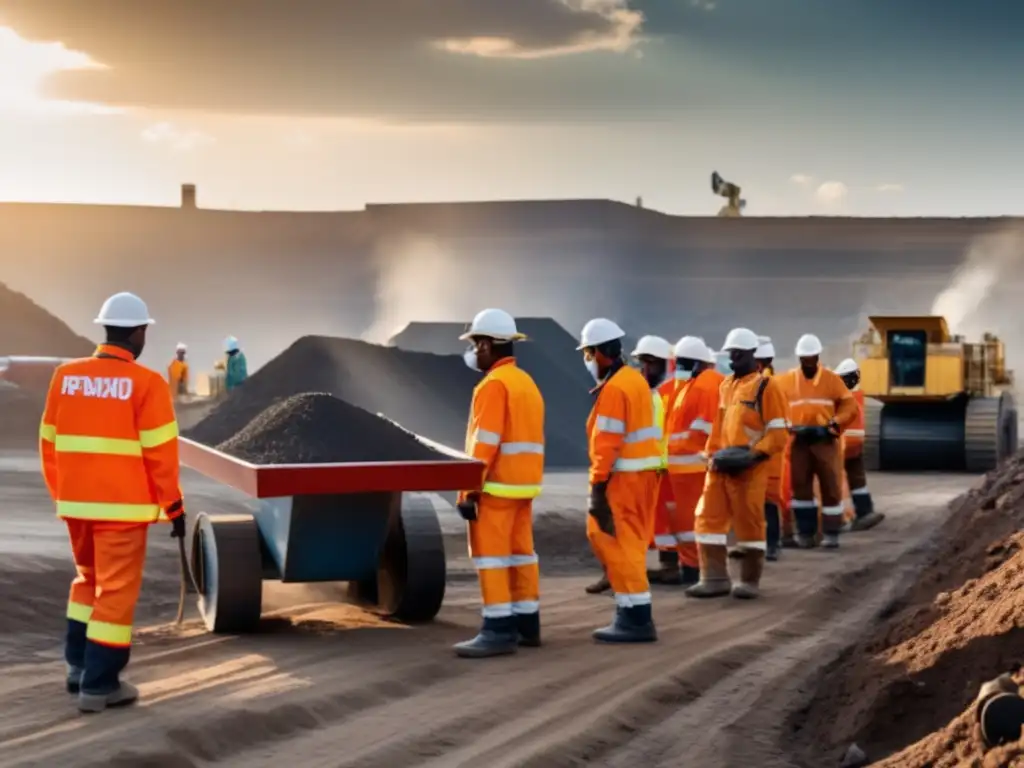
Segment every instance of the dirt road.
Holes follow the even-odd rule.
[[[595,574],[582,533],[583,478],[551,477],[538,520],[546,646],[507,658],[479,661],[455,659],[448,646],[473,634],[478,621],[477,594],[457,521],[445,512],[450,568],[449,594],[437,623],[412,629],[390,625],[353,606],[330,602],[340,586],[294,587],[267,585],[265,631],[250,637],[213,637],[202,632],[194,620],[181,632],[164,624],[139,631],[129,676],[141,687],[143,702],[134,709],[88,718],[80,716],[63,690],[59,643],[68,573],[62,526],[52,518],[30,456],[0,456],[0,494],[5,512],[0,527],[0,683],[4,714],[0,721],[0,762],[5,766],[280,766],[283,759],[303,768],[570,766],[789,765],[782,729],[786,714],[806,699],[808,681],[884,607],[893,589],[916,565],[915,552],[945,513],[945,503],[973,482],[972,477],[882,476],[871,478],[878,502],[891,516],[880,530],[848,536],[841,552],[790,552],[766,570],[763,600],[694,602],[669,587],[656,591],[655,612],[662,641],[647,647],[600,647],[588,635],[611,617],[611,599],[583,595],[582,588]],[[151,545],[140,623],[172,620],[178,590],[175,554],[160,528]],[[190,473],[185,484],[192,508],[230,508],[240,501]]]

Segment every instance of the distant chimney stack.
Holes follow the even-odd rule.
[[[643,206],[643,199],[640,195],[636,197],[636,202],[635,204],[637,208],[642,208]]]
[[[196,186],[193,184],[183,184],[181,187],[181,208],[193,210],[197,208],[196,201]]]

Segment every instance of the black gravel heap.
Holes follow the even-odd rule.
[[[259,414],[234,436],[216,446],[220,451],[255,464],[278,464],[395,461],[437,461],[451,458],[420,441],[411,433],[394,423],[326,393],[303,393],[278,400]]]

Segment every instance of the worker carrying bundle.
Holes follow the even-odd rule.
[[[784,507],[782,495],[782,482],[785,450],[772,456],[768,462],[768,480],[765,503],[766,537],[766,561],[776,561],[780,557],[781,548],[782,511]],[[773,363],[775,352],[770,336],[758,336],[759,345],[754,355],[761,374],[767,378],[774,375]]]
[[[170,391],[174,397],[182,397],[188,395],[189,377],[189,367],[186,360],[187,352],[187,346],[183,343],[179,343],[176,348],[175,356],[170,363],[168,367],[168,380]]]
[[[791,509],[796,526],[798,543],[803,548],[817,547],[818,521],[818,502],[815,498],[814,482],[817,478],[821,496],[821,525],[824,547],[833,549],[839,547],[839,536],[843,523],[842,467],[839,440],[842,431],[850,426],[857,416],[857,405],[851,393],[838,375],[819,364],[823,345],[815,335],[805,334],[797,342],[795,351],[799,366],[777,377],[789,401],[791,413],[793,439],[790,448],[790,472],[792,487]]]
[[[662,461],[661,429],[657,425],[649,384],[638,371],[626,365],[622,353],[623,330],[611,320],[597,317],[583,327],[578,350],[583,351],[584,363],[597,385],[591,392],[596,399],[586,425],[590,460],[587,532],[596,556],[605,569],[615,595],[616,613],[612,624],[593,632],[594,639],[603,642],[650,642],[658,639],[652,617],[651,596],[646,568],[646,555],[652,531],[659,484],[658,472]]]
[[[696,584],[700,578],[695,529],[695,513],[702,496],[706,478],[707,463],[704,453],[719,407],[719,390],[725,377],[715,369],[715,357],[701,338],[684,335],[674,347],[677,389],[671,403],[667,419],[668,445],[668,469],[675,507],[669,519],[670,531],[681,568],[681,581],[688,586]]]
[[[147,328],[153,321],[144,302],[132,293],[118,293],[105,302],[94,322],[105,327],[106,338],[92,357],[72,361],[57,367],[51,382],[40,429],[40,452],[45,483],[68,529],[77,573],[69,594],[65,648],[68,692],[77,694],[79,710],[96,713],[110,706],[129,705],[138,699],[138,690],[119,678],[129,659],[134,611],[141,587],[149,523],[171,520],[173,537],[185,537],[185,516],[179,481],[178,431],[170,392],[161,375],[136,363],[145,345]]]
[[[514,653],[519,645],[540,646],[539,567],[533,539],[532,504],[542,489],[544,457],[544,400],[532,377],[516,365],[514,344],[527,338],[518,332],[514,317],[501,309],[486,309],[478,313],[461,339],[472,344],[463,356],[468,367],[485,374],[474,390],[466,436],[466,453],[485,464],[482,490],[459,493],[456,509],[467,522],[470,555],[478,573],[483,603],[481,631],[472,639],[454,646],[458,656],[478,658]]]
[[[884,520],[884,514],[875,511],[872,498],[868,488],[863,453],[865,434],[864,395],[859,386],[861,373],[857,362],[851,358],[847,358],[836,367],[835,372],[851,392],[858,406],[857,416],[843,433],[844,470],[854,512],[851,528],[855,531],[867,530],[876,526]]]
[[[766,548],[766,527],[764,513],[770,459],[783,450],[787,439],[788,408],[784,393],[775,378],[761,376],[755,357],[759,343],[757,335],[745,327],[729,331],[722,349],[728,353],[733,374],[725,379],[720,388],[719,406],[706,449],[709,460],[709,473],[696,519],[696,536],[700,557],[700,582],[686,591],[687,596],[702,598],[731,594],[736,598],[750,599],[758,596]],[[727,539],[730,529],[735,530],[736,552],[741,562],[740,583],[732,586],[727,567]]]

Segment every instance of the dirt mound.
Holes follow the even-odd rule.
[[[430,447],[396,424],[325,393],[305,393],[284,399],[267,408],[237,434],[216,446],[219,450],[256,464],[382,461],[419,461],[442,460],[447,456]]]
[[[41,356],[74,357],[87,356],[93,351],[95,344],[76,334],[61,320],[48,312],[23,294],[12,290],[0,282],[0,356]]]
[[[459,450],[464,446],[466,420],[473,390],[481,375],[466,368],[460,356],[430,354],[376,345],[350,339],[306,335],[260,369],[196,426],[186,432],[187,437],[211,445],[220,444],[240,431],[262,411],[281,398],[312,391],[325,392],[372,413],[381,413],[416,433]],[[572,429],[549,429],[546,450],[548,467],[576,467],[587,461],[584,434],[586,410],[581,418],[576,411],[567,418],[557,410],[568,407],[566,403],[549,401],[547,412],[557,423],[572,423]],[[579,396],[584,408],[590,409],[585,389]]]
[[[873,761],[888,757],[883,764],[890,767],[935,766],[979,765],[977,740],[973,740],[973,713],[965,713],[982,683],[1010,669],[1017,669],[1024,660],[1024,600],[1024,534],[1017,533],[1024,525],[1024,456],[1023,452],[986,477],[981,486],[956,500],[953,515],[938,533],[930,559],[905,594],[884,611],[879,626],[826,671],[809,706],[789,719],[795,742],[810,745],[802,756],[805,765],[838,764],[838,758],[852,741],[861,746]]]
[[[45,403],[45,394],[31,393],[0,381],[0,446],[11,448],[32,445],[38,440],[40,423]]]

